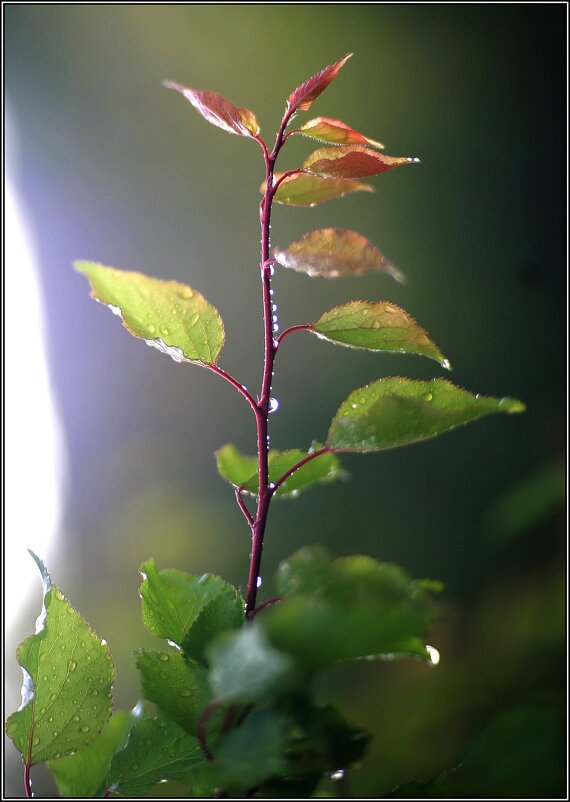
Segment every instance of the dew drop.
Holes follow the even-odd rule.
[[[441,363],[441,367],[447,370],[451,370],[452,369],[450,361],[448,359],[444,359]]]
[[[152,323],[147,325],[147,329],[148,333],[152,335],[153,334],[156,332],[156,326]]]
[[[76,715],[74,715],[72,719],[76,723],[80,721],[80,716]]]
[[[62,592],[58,589],[56,589],[55,593],[56,597],[58,600],[63,601],[65,597],[64,596]]]
[[[380,322],[381,321],[375,320],[373,324],[373,328],[378,329],[379,329],[381,325]]]
[[[44,682],[47,682],[48,680],[47,674],[46,676],[45,674],[42,678],[43,683]]]
[[[356,409],[358,405],[356,403],[352,403],[351,406],[354,409]]]
[[[278,308],[277,304],[276,303],[272,303],[271,306],[272,312],[277,312]]]
[[[433,393],[429,392],[427,392],[423,397],[425,401],[430,402],[433,400]]]
[[[267,269],[267,270],[269,277],[273,277],[275,273],[275,269],[273,265],[270,265]]]
[[[81,733],[85,733],[89,732],[90,728],[89,725],[85,725],[87,724],[83,725],[82,725],[79,729]]]
[[[45,714],[46,710],[46,709],[47,708],[44,707],[40,708],[40,713],[41,715]]]
[[[94,688],[91,693],[92,696],[97,696],[99,693],[98,689]]]
[[[183,687],[179,689],[179,695],[186,698],[191,696],[192,694],[191,690],[185,687]]]
[[[54,730],[52,734],[54,739],[58,737],[59,736],[59,732]]]
[[[70,672],[76,671],[77,665],[76,661],[72,660],[71,660],[68,667]]]
[[[167,662],[169,660],[169,656],[167,654],[163,653],[159,653],[159,660],[163,662]]]
[[[330,779],[334,781],[338,781],[344,778],[346,773],[344,769],[339,769],[335,771],[330,775]]]
[[[198,321],[200,317],[198,313],[195,312],[188,318],[187,323],[188,327],[192,327],[195,326]]]
[[[276,349],[279,347],[279,343],[275,338],[273,341],[273,348]]]
[[[258,589],[259,588],[262,586],[263,582],[263,578],[260,576],[258,576],[256,581],[256,585]]]
[[[277,323],[278,322],[278,318],[277,315],[273,315],[272,317],[272,321],[273,323]]]
[[[274,398],[270,398],[269,401],[268,413],[270,414],[276,411],[279,407],[279,403],[278,399]]]
[[[268,488],[269,486],[269,489],[273,490],[275,488],[275,484],[273,483],[269,483]]]
[[[273,333],[277,333],[279,330],[279,325],[276,323],[274,323],[272,327],[272,329]]]
[[[300,493],[299,489],[293,489],[295,490],[291,491],[291,496],[294,498],[298,497]]]
[[[33,740],[33,744],[34,746],[38,746],[40,743],[40,739],[37,735]]]
[[[440,661],[440,652],[436,648],[426,644],[426,650],[429,656],[431,666],[437,666]]]
[[[60,650],[65,651],[66,649],[66,645],[63,643],[61,643],[60,646]]]
[[[164,335],[168,335],[170,332],[170,331],[167,326],[161,325],[159,328],[160,333]]]
[[[366,403],[366,398],[363,396],[362,396],[358,398],[358,403],[362,405]]]
[[[107,645],[107,641],[105,639],[101,639],[100,644],[101,646],[105,646]]]
[[[179,294],[181,298],[185,299],[189,299],[193,297],[194,293],[189,287],[185,286],[184,286],[180,288]]]

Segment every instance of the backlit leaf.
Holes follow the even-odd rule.
[[[36,632],[18,647],[17,659],[24,672],[23,700],[20,709],[8,718],[6,729],[8,735],[30,765],[62,757],[85,747],[96,739],[111,716],[112,708],[111,690],[114,679],[114,669],[108,647],[71,606],[57,587],[53,584],[41,561],[32,554],[40,568],[44,582],[44,594],[42,614],[36,625]]]
[[[381,563],[371,557],[360,555],[332,559],[322,547],[303,548],[279,566],[275,582],[276,590],[285,599],[265,610],[261,623],[275,646],[293,656],[302,665],[312,671],[334,661],[373,655],[387,657],[407,655],[430,659],[423,637],[433,617],[434,611],[425,583],[413,581],[397,566]]]
[[[314,101],[324,90],[336,76],[341,68],[353,54],[349,53],[332,65],[327,66],[311,78],[295,89],[290,95],[288,101],[288,106],[289,110],[301,110],[305,111],[309,109]]]
[[[164,779],[184,781],[190,778],[192,768],[204,759],[197,738],[188,735],[183,729],[173,722],[159,717],[139,720],[132,728],[124,748],[113,756],[109,773],[109,790],[127,797],[140,798],[155,784]]]
[[[362,182],[345,179],[328,179],[314,175],[301,173],[286,178],[279,186],[274,196],[275,202],[285,205],[302,206],[314,206],[325,201],[351,193],[359,191],[374,192],[374,188],[370,185]],[[282,173],[274,173],[276,181],[281,177]],[[265,193],[265,181],[260,188],[261,193]]]
[[[218,93],[191,89],[174,82],[166,81],[162,84],[167,88],[175,90],[184,96],[208,122],[228,132],[243,136],[256,137],[259,133],[259,125],[253,112],[245,108],[239,108]]]
[[[209,364],[216,364],[224,342],[224,326],[217,310],[207,302],[201,294],[184,284],[152,278],[137,272],[124,271],[87,261],[74,262],[75,269],[88,277],[92,288],[91,297],[107,306],[122,319],[123,324],[131,334],[142,339],[148,344],[169,355],[178,363],[187,360]]]
[[[381,253],[366,237],[348,229],[328,228],[310,232],[284,249],[274,248],[274,257],[283,267],[306,273],[312,277],[335,278],[345,276],[360,275],[371,272],[385,272],[401,283],[405,280],[403,273],[388,260]]]
[[[159,637],[172,641],[192,657],[203,659],[204,646],[219,632],[241,626],[243,621],[245,604],[236,588],[219,577],[211,574],[196,576],[174,569],[157,570],[153,559],[148,559],[140,568],[144,580],[140,587],[143,622],[148,630]]]
[[[393,157],[382,154],[361,145],[342,145],[337,147],[326,147],[315,150],[303,163],[303,168],[316,175],[323,177],[334,178],[355,179],[374,176],[401,165],[415,162],[420,160],[403,157]]]
[[[499,413],[516,413],[524,411],[525,405],[516,399],[487,397],[474,395],[444,379],[424,381],[396,377],[382,379],[352,392],[336,413],[329,431],[327,440],[328,446],[335,450],[363,452],[383,450],[427,439],[488,414]]]
[[[356,131],[342,121],[336,119],[325,117],[317,117],[305,123],[296,130],[308,137],[331,144],[341,145],[346,144],[355,144],[370,145],[377,148],[383,149],[384,145],[365,136]]]
[[[324,339],[350,347],[377,351],[413,353],[434,359],[444,367],[449,368],[450,364],[424,331],[409,314],[394,304],[384,301],[374,303],[365,301],[353,301],[326,312],[308,329]]]
[[[335,454],[326,453],[307,463],[292,474],[276,491],[275,497],[297,496],[299,492],[316,483],[333,481],[345,475]],[[258,495],[257,457],[244,456],[233,444],[227,444],[216,452],[218,470],[221,476],[234,485],[240,487],[251,494]],[[310,453],[321,448],[321,444],[313,443],[311,451],[305,452],[298,449],[292,449],[282,452],[270,450],[268,456],[269,482],[276,483],[279,478]]]
[[[153,650],[141,649],[136,654],[136,664],[141,674],[142,697],[156,704],[162,715],[175,722],[192,735],[196,735],[199,717],[211,700],[211,694],[207,677],[207,669],[196,661],[186,657],[183,653],[178,651],[160,652]]]
[[[210,684],[216,699],[248,703],[262,701],[274,695],[286,692],[295,678],[294,666],[289,656],[275,649],[255,622],[234,632],[225,634],[209,647],[208,652],[210,663]]]
[[[113,714],[111,718],[96,741],[75,754],[56,760],[49,761],[48,766],[56,781],[61,797],[82,798],[90,798],[102,795],[106,789],[106,780],[113,755],[123,747],[126,741],[129,731],[135,720],[130,712],[122,711]]]

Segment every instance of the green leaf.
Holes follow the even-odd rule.
[[[201,294],[184,284],[152,278],[137,272],[124,271],[87,261],[76,261],[74,268],[88,277],[92,289],[91,297],[107,306],[122,319],[123,324],[130,333],[173,358],[177,362],[188,361],[206,364],[216,364],[225,339],[223,323],[218,312]]]
[[[326,452],[295,471],[275,492],[275,497],[296,497],[303,490],[317,483],[327,483],[346,476],[336,455]],[[241,454],[233,444],[227,444],[216,452],[217,464],[220,475],[232,484],[254,495],[258,495],[257,458]],[[282,452],[270,450],[268,454],[269,482],[275,484],[281,476],[311,453],[321,448],[322,444],[314,442],[308,452],[293,449]]]
[[[226,444],[215,452],[218,472],[226,480],[237,487],[245,486],[248,483],[251,487],[256,478],[258,462],[257,456],[248,456],[241,453],[234,444]],[[257,483],[250,492],[257,493]]]
[[[332,560],[323,548],[304,548],[280,565],[276,579],[276,590],[285,600],[265,610],[261,622],[271,641],[277,648],[290,654],[305,669],[313,671],[331,662],[369,656],[414,656],[429,660],[429,652],[424,645],[423,636],[433,617],[433,609],[425,583],[411,581],[405,572],[396,566],[381,563],[369,557],[360,555]]]
[[[316,175],[327,178],[346,179],[355,179],[374,176],[401,165],[412,163],[417,163],[419,159],[387,156],[362,145],[343,145],[336,147],[329,147],[319,148],[307,157],[303,164],[303,168]]]
[[[18,647],[17,659],[24,672],[23,700],[20,709],[9,717],[6,728],[8,735],[30,765],[62,757],[85,747],[97,738],[112,713],[111,689],[115,674],[108,647],[71,606],[62,593],[52,582],[39,558],[32,554],[40,569],[44,582],[44,594],[42,614],[36,625],[36,632]]]
[[[140,568],[144,580],[140,587],[143,622],[151,633],[174,642],[190,656],[203,661],[205,645],[221,631],[238,627],[243,623],[245,604],[236,588],[215,575],[207,574],[196,576],[174,569],[157,570],[153,559],[148,559]]]
[[[312,277],[332,278],[361,275],[371,272],[385,272],[401,283],[405,281],[404,274],[390,262],[381,253],[367,238],[351,230],[334,228],[311,231],[284,249],[274,249],[274,257],[283,267],[306,273]]]
[[[201,785],[223,788],[225,792],[234,797],[260,785],[268,779],[281,775],[287,766],[282,756],[284,745],[284,731],[282,723],[272,710],[254,710],[247,717],[243,724],[226,735],[216,748],[214,761],[196,767],[193,779]]]
[[[208,650],[211,665],[210,674],[210,684],[216,699],[248,703],[262,701],[272,696],[286,693],[296,679],[292,662],[288,655],[278,651],[271,645],[264,634],[257,625],[252,623],[235,632],[225,634],[210,646]]]
[[[345,179],[329,179],[309,174],[301,173],[286,177],[280,184],[273,198],[275,202],[285,205],[302,206],[314,206],[325,201],[357,191],[374,192],[374,187],[362,182]],[[275,173],[274,177],[276,181],[280,179],[283,173]],[[265,181],[260,188],[261,193],[265,193]]]
[[[384,145],[369,138],[364,136],[339,120],[326,117],[317,117],[307,122],[291,133],[300,133],[308,137],[321,141],[337,145],[346,144],[354,144],[371,145],[377,148],[383,149]]]
[[[309,329],[323,339],[350,347],[377,351],[411,353],[425,356],[435,360],[443,367],[450,369],[450,363],[424,331],[409,314],[393,303],[382,301],[376,303],[364,301],[353,301],[324,313]]]
[[[191,768],[204,759],[197,739],[189,735],[174,722],[157,717],[140,720],[132,727],[125,747],[113,757],[109,773],[109,789],[123,796],[136,798],[142,796],[156,783],[164,779],[171,780],[187,781],[191,775]]]
[[[196,735],[200,715],[211,700],[211,692],[208,684],[207,669],[196,661],[188,658],[181,652],[173,651],[167,653],[142,649],[136,653],[136,664],[141,674],[142,697],[156,704],[162,715],[178,724],[190,734]]]
[[[56,781],[58,789],[62,797],[81,798],[90,798],[102,795],[106,789],[107,776],[113,755],[124,746],[130,729],[134,721],[130,712],[122,711],[113,714],[111,718],[99,737],[91,744],[75,754],[56,760],[49,761],[48,766]]]
[[[353,54],[349,53],[332,65],[327,66],[294,90],[290,95],[288,101],[288,109],[293,111],[300,110],[305,111],[309,109],[314,101],[326,88],[336,76],[341,68]]]
[[[525,405],[516,399],[487,397],[474,395],[442,379],[422,381],[396,377],[382,379],[352,392],[336,413],[329,430],[327,444],[333,450],[363,452],[378,451],[428,439],[485,415],[496,413],[518,413],[524,411]]]
[[[249,109],[237,107],[218,93],[194,90],[174,82],[166,81],[162,84],[167,88],[177,91],[185,97],[208,122],[228,132],[247,137],[255,137],[259,134],[260,128],[255,116]]]

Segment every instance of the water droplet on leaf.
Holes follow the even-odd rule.
[[[169,656],[167,654],[163,653],[159,653],[159,660],[165,662],[169,660]]]
[[[85,733],[89,732],[90,728],[89,725],[85,725],[87,724],[80,726],[80,732]]]
[[[179,689],[179,695],[183,697],[190,697],[192,694],[191,690],[185,687],[183,687]]]
[[[77,665],[76,661],[72,660],[69,663],[69,671],[72,672],[76,670],[77,666]]]

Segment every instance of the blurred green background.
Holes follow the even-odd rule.
[[[17,187],[35,236],[45,301],[51,377],[66,437],[69,467],[64,519],[50,568],[55,581],[110,646],[117,666],[116,705],[130,708],[138,699],[132,651],[147,640],[139,618],[138,565],[152,554],[159,566],[213,572],[245,587],[250,543],[231,491],[218,477],[212,452],[228,441],[251,453],[256,446],[253,422],[244,401],[216,377],[196,367],[178,365],[131,337],[106,310],[89,299],[86,280],[70,268],[78,257],[190,283],[221,311],[228,336],[221,363],[251,389],[258,387],[262,354],[258,204],[264,164],[255,144],[210,127],[183,99],[160,86],[164,78],[220,93],[256,113],[267,141],[272,141],[288,94],[300,83],[347,52],[355,54],[309,113],[339,118],[386,145],[387,154],[421,157],[422,164],[374,178],[377,195],[357,194],[310,209],[274,208],[273,243],[285,245],[313,228],[342,225],[366,235],[409,276],[403,287],[382,276],[329,282],[279,270],[274,281],[281,327],[314,320],[327,308],[353,298],[392,300],[424,326],[454,366],[452,381],[476,393],[519,396],[529,406],[525,416],[493,417],[433,441],[378,455],[345,456],[350,482],[313,489],[298,500],[273,504],[263,566],[265,596],[271,595],[271,576],[279,560],[305,543],[322,542],[335,555],[363,552],[445,583],[439,624],[428,640],[442,652],[441,665],[359,663],[332,671],[321,681],[321,698],[336,700],[351,720],[376,735],[366,760],[350,781],[353,795],[376,797],[413,780],[425,781],[455,764],[496,717],[537,712],[524,750],[503,735],[491,751],[509,750],[511,773],[497,771],[476,795],[562,795],[563,758],[560,717],[564,709],[564,523],[566,210],[565,181],[565,5],[39,5],[6,5],[6,94],[18,152]],[[349,351],[301,333],[287,340],[279,355],[274,390],[281,407],[271,419],[272,446],[304,448],[325,435],[330,419],[349,391],[385,374],[427,378],[443,373],[429,360]],[[7,713],[18,705],[20,673],[12,655],[16,644],[31,631],[40,606],[39,580],[17,624],[7,632]],[[21,796],[21,760],[8,743],[6,796]],[[294,168],[312,148],[310,141],[294,137],[284,151],[280,168]],[[36,768],[34,790],[40,797],[54,792],[48,774]]]

